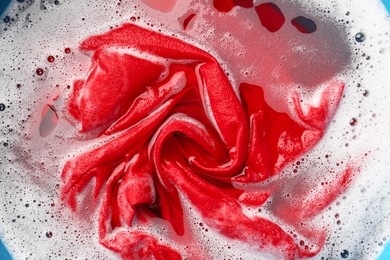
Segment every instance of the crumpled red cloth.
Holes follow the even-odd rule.
[[[91,67],[85,79],[75,81],[67,111],[81,124],[81,132],[98,132],[100,137],[115,137],[67,162],[62,173],[61,198],[75,211],[78,205],[77,197],[94,178],[94,198],[100,197],[98,229],[100,243],[126,259],[148,258],[163,259],[178,259],[182,257],[175,245],[162,243],[157,236],[142,229],[137,229],[135,225],[147,226],[150,220],[158,218],[164,220],[168,229],[180,236],[190,233],[181,200],[185,197],[199,213],[206,224],[224,236],[249,244],[257,250],[287,259],[312,256],[318,253],[324,242],[324,234],[307,231],[304,235],[310,243],[303,243],[273,221],[259,217],[248,217],[242,210],[242,205],[260,207],[273,194],[269,191],[247,192],[236,185],[262,182],[279,173],[284,166],[312,148],[320,139],[339,102],[344,87],[343,83],[333,82],[322,92],[321,101],[318,106],[309,106],[304,110],[298,92],[287,98],[292,102],[295,119],[284,113],[277,112],[265,102],[262,87],[244,83],[235,90],[217,60],[209,53],[179,39],[131,24],[125,24],[104,34],[90,37],[81,43],[80,50],[93,53]],[[352,172],[347,170],[336,183],[323,191],[318,201],[315,197],[304,205],[286,206],[291,215],[280,208],[278,218],[288,223],[299,223],[316,215],[331,202],[347,186]]]

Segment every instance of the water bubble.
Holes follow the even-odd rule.
[[[51,238],[53,235],[54,234],[50,231],[48,231],[47,233],[46,231],[46,236],[47,238]]]
[[[50,62],[54,62],[55,59],[54,56],[50,55],[50,57],[49,55],[47,59],[48,61],[48,62],[52,63]]]
[[[11,21],[9,20],[11,20],[9,16],[5,16],[3,19],[4,22],[7,23]]]
[[[357,119],[356,118],[352,118],[350,121],[350,125],[353,126],[355,126],[357,123]]]
[[[43,75],[44,71],[42,68],[38,68],[36,71],[36,74],[39,75]]]
[[[65,50],[65,53],[69,54],[71,51],[71,49],[69,48],[65,48],[64,52]]]
[[[0,111],[4,111],[6,107],[5,106],[3,103],[0,103]]]
[[[349,257],[349,251],[345,250],[343,250],[340,254],[343,259],[344,257],[344,259]]]
[[[366,37],[364,33],[360,32],[355,35],[355,40],[358,42],[362,42],[364,41]]]
[[[364,90],[363,92],[363,96],[367,97],[369,93],[369,91],[368,90]]]

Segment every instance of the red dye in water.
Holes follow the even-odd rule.
[[[308,33],[312,33],[316,31],[317,29],[317,27],[314,21],[305,17],[301,16],[299,16],[291,20],[292,25],[297,28],[300,32],[308,34]]]
[[[39,127],[39,132],[41,137],[45,137],[51,134],[52,132],[55,128],[58,123],[58,117],[56,111],[53,106],[49,105],[45,105],[42,110],[41,121]]]
[[[186,18],[185,19],[183,22],[183,29],[186,30],[188,25],[192,19],[197,15],[193,13],[194,14],[191,14]]]
[[[264,3],[255,7],[255,9],[260,20],[262,25],[269,31],[271,32],[275,32],[279,30],[285,22],[285,18],[282,12],[278,6],[276,4],[272,3]]]
[[[266,251],[285,259],[314,256],[321,248],[324,242],[322,231],[307,230],[300,226],[303,221],[316,215],[332,202],[340,192],[344,190],[351,179],[351,170],[338,174],[333,185],[327,185],[321,193],[313,193],[312,199],[306,199],[304,204],[292,203],[275,210],[276,215],[302,233],[307,240],[303,243],[274,222],[262,217],[250,218],[242,211],[241,204],[259,207],[273,194],[264,188],[250,193],[236,187],[238,185],[262,182],[279,173],[286,164],[295,161],[319,141],[342,96],[344,84],[336,81],[329,84],[324,91],[317,106],[302,103],[299,92],[293,92],[291,99],[295,118],[291,118],[288,114],[275,111],[265,100],[263,90],[260,86],[244,83],[240,83],[238,97],[221,66],[209,53],[181,40],[139,27],[133,24],[126,24],[105,34],[90,37],[81,43],[80,50],[93,53],[94,62],[88,77],[75,82],[68,109],[70,113],[81,125],[81,132],[100,132],[100,136],[116,136],[97,148],[90,150],[67,162],[61,176],[65,183],[61,189],[61,199],[74,210],[78,208],[77,197],[91,180],[95,180],[93,197],[102,199],[99,209],[99,242],[128,260],[141,255],[148,258],[181,259],[180,255],[174,246],[162,244],[158,238],[148,233],[141,232],[133,225],[149,225],[156,217],[170,223],[166,228],[180,236],[192,233],[185,226],[186,221],[179,193],[184,194],[206,224],[228,238],[239,240],[261,251]],[[263,24],[271,31],[276,31],[285,21],[278,7],[268,3],[255,7]],[[115,46],[132,49],[166,59],[169,71],[162,82],[161,74],[166,71],[165,65],[129,54],[106,50]]]
[[[214,8],[221,12],[228,12],[236,6],[237,6],[245,8],[249,8],[253,7],[253,0],[214,0],[213,2]]]

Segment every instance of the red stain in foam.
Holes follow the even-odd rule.
[[[61,191],[61,199],[73,209],[78,209],[77,195],[95,178],[94,198],[101,197],[102,202],[99,207],[99,240],[101,244],[125,258],[181,259],[174,245],[167,245],[152,235],[134,228],[136,215],[139,225],[148,225],[155,217],[165,221],[165,227],[179,236],[178,243],[182,242],[180,236],[192,237],[185,224],[186,220],[179,194],[183,194],[200,214],[202,221],[222,235],[248,244],[260,251],[266,251],[284,259],[316,255],[324,243],[324,233],[315,231],[300,230],[307,239],[302,246],[300,240],[272,221],[261,217],[250,218],[242,212],[241,203],[258,207],[265,203],[273,191],[267,189],[249,192],[234,187],[240,184],[262,182],[279,173],[286,164],[295,161],[304,153],[310,150],[321,138],[341,98],[344,84],[336,81],[330,83],[322,93],[319,105],[302,104],[300,94],[296,91],[290,98],[296,118],[291,118],[288,114],[275,111],[265,101],[263,90],[260,86],[244,83],[239,86],[240,100],[216,59],[207,52],[178,39],[139,27],[133,24],[127,24],[101,35],[92,36],[81,43],[80,50],[93,52],[91,67],[87,78],[75,81],[68,108],[71,115],[80,122],[82,132],[96,132],[108,136],[116,134],[116,138],[67,162],[61,176],[64,181]],[[344,176],[324,193],[318,194],[312,202],[296,205],[291,216],[283,212],[275,212],[282,218],[293,225],[313,217],[336,198],[337,194],[347,186],[351,175],[348,169]],[[280,10],[274,5],[267,3],[256,9],[265,25],[272,32],[283,24]],[[136,48],[143,53],[158,56],[167,61],[168,75],[160,82],[161,75],[166,69],[165,65],[127,54],[106,50],[114,45],[123,48]],[[277,16],[276,23],[267,15],[263,16],[266,9]]]
[[[150,7],[161,12],[166,13],[172,11],[176,4],[176,1],[178,0],[140,0]]]

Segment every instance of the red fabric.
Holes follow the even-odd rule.
[[[164,219],[169,230],[181,236],[192,232],[187,228],[181,201],[181,194],[197,209],[206,224],[224,236],[247,243],[258,249],[286,259],[315,255],[323,244],[322,233],[308,232],[302,235],[313,239],[316,247],[309,248],[301,247],[294,237],[274,222],[260,217],[250,218],[242,212],[241,204],[260,206],[272,195],[272,191],[264,190],[249,192],[234,187],[238,184],[262,182],[279,173],[286,164],[296,159],[319,141],[341,97],[344,84],[335,82],[325,89],[318,107],[309,107],[305,113],[301,106],[297,92],[291,98],[296,119],[275,111],[265,102],[262,87],[243,83],[236,93],[216,59],[206,52],[180,40],[130,24],[126,24],[105,34],[91,37],[81,43],[81,50],[93,52],[92,64],[87,78],[75,82],[69,105],[69,111],[82,126],[82,131],[98,131],[99,135],[116,136],[107,142],[68,161],[62,172],[63,185],[61,189],[62,198],[72,209],[77,210],[77,196],[92,179],[96,180],[94,198],[101,196],[102,202],[99,207],[99,239],[102,244],[127,259],[141,258],[176,259],[181,257],[174,245],[167,245],[150,233],[137,229],[133,221],[145,226],[154,219]],[[349,178],[348,173],[340,183],[317,196],[324,202],[298,206],[292,209],[292,217],[282,210],[277,213],[279,217],[293,224],[316,215],[335,198]],[[133,49],[146,55],[141,57],[122,51]],[[159,58],[149,59],[151,55]]]

